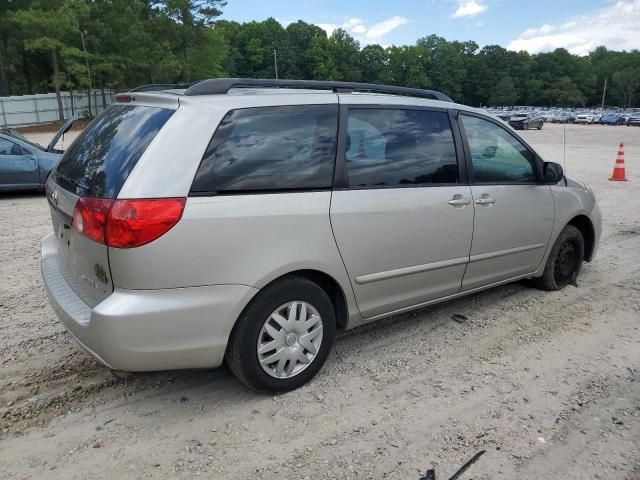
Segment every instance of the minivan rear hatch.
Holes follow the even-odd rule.
[[[173,113],[174,109],[136,104],[116,104],[110,106],[85,129],[65,152],[59,163],[53,171],[46,185],[47,197],[50,206],[53,226],[58,245],[58,261],[61,274],[75,293],[92,308],[112,293],[113,287],[108,258],[108,248],[105,244],[73,228],[74,209],[78,220],[78,202],[91,204],[110,203],[105,199],[116,199],[128,176],[148,146]]]

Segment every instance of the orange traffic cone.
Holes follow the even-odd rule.
[[[621,142],[619,145],[618,153],[617,156],[616,161],[612,175],[608,180],[615,181],[627,181],[626,174],[624,159],[624,153],[623,149],[625,145]]]

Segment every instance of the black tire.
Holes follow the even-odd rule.
[[[251,389],[260,393],[268,393],[283,392],[299,388],[315,376],[325,362],[331,350],[336,335],[336,323],[334,307],[326,292],[314,282],[301,277],[291,276],[282,279],[266,287],[255,296],[239,317],[230,337],[225,357],[230,369],[239,380]],[[277,378],[265,372],[259,362],[257,348],[258,338],[265,322],[275,310],[291,301],[305,301],[318,311],[322,324],[322,339],[316,355],[304,369],[290,378]]]
[[[533,284],[538,288],[549,291],[555,291],[563,288],[570,284],[575,284],[576,280],[581,268],[584,258],[584,239],[582,233],[575,227],[571,225],[567,225],[559,235],[550,253],[542,276],[538,278],[533,279]]]
[[[541,130],[543,127],[543,122],[539,122],[538,127],[537,125],[537,130]]]

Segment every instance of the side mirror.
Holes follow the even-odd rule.
[[[560,164],[552,162],[545,162],[543,167],[544,179],[545,184],[556,184],[560,182],[564,178],[564,174],[562,166]]]
[[[23,150],[23,149],[20,145],[16,144],[12,144],[11,150],[10,153],[12,155],[24,155]]]

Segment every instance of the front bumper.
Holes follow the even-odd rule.
[[[41,266],[45,287],[54,310],[65,327],[84,349],[109,368],[126,371],[148,371],[193,368],[209,368],[221,366],[231,330],[242,310],[258,290],[245,285],[221,285],[155,290],[128,290],[116,288],[112,294],[93,308],[84,303],[73,291],[60,272],[56,237],[52,234],[43,239]]]
[[[589,213],[589,218],[593,226],[594,232],[594,242],[591,254],[589,261],[592,261],[596,256],[602,231],[602,217],[600,209],[596,201],[590,215]]]

